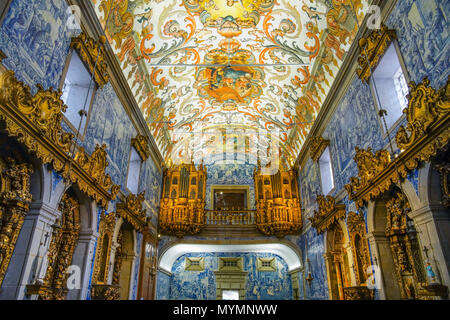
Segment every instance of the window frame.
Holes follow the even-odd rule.
[[[331,150],[330,145],[327,145],[323,150],[319,157],[317,158],[317,162],[319,173],[320,182],[321,190],[324,195],[328,195],[335,191],[336,186],[335,179],[335,175],[333,166],[332,161],[332,154]],[[323,155],[328,148],[329,157],[331,172],[331,176],[333,185],[331,189],[325,194],[324,190],[323,185],[321,170],[320,160]]]
[[[136,194],[140,193],[139,192],[139,187],[141,175],[142,168],[144,161],[139,153],[133,145],[130,145],[128,160],[127,171],[125,185],[125,189],[129,192],[134,194],[128,187],[128,181],[129,173],[130,169],[131,159],[132,150],[134,149],[136,153],[139,157],[141,161],[140,162],[138,178],[137,185],[137,190]]]
[[[388,128],[387,133],[384,124],[381,118],[378,114],[380,110],[380,104],[378,96],[375,91],[375,87],[373,74],[379,65],[379,63],[373,71],[370,76],[369,81],[369,85],[373,100],[374,100],[374,104],[378,122],[381,128],[382,138],[385,139],[387,138],[388,134],[392,134],[395,130],[406,117],[406,114],[404,113]],[[397,40],[393,40],[386,49],[385,53],[388,51],[391,45],[394,45],[395,52],[399,61],[400,66],[406,81],[407,85],[409,85],[410,79],[399,45]],[[383,58],[385,54],[380,58],[380,63]]]
[[[98,87],[98,85],[94,79],[93,83],[94,87],[92,92],[91,101],[90,101],[86,111],[87,112],[85,124],[83,132],[78,132],[78,130],[70,121],[66,116],[63,111],[63,120],[75,134],[79,133],[78,134],[78,138],[82,141],[85,139],[88,125],[95,97]],[[81,57],[80,53],[72,47],[67,55],[63,71],[58,88],[62,92],[65,80],[66,79],[71,60],[74,51],[76,52],[87,71],[92,78],[92,73],[86,64]],[[68,109],[71,106],[67,106]]]

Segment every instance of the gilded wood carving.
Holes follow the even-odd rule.
[[[366,228],[364,218],[362,214],[358,214],[354,212],[349,212],[347,219],[347,228],[349,233],[354,263],[354,267],[355,275],[357,280],[358,286],[365,286],[367,279],[366,271],[371,264],[368,243],[366,239]]]
[[[386,25],[382,24],[380,29],[377,29],[373,31],[366,37],[361,38],[359,42],[360,54],[357,60],[359,65],[356,72],[361,80],[368,82],[371,75],[371,70],[375,69],[385,52],[389,45],[391,41],[397,38],[395,30],[389,30]]]
[[[316,136],[312,138],[310,148],[310,155],[313,160],[313,161],[317,162],[320,157],[325,149],[329,144],[329,140],[324,139],[320,136]]]
[[[387,211],[386,236],[389,240],[395,267],[396,276],[403,299],[418,299],[418,291],[421,286],[426,280],[423,261],[421,256],[417,232],[409,219],[407,215],[411,210],[409,203],[406,197],[403,193],[397,192],[386,204]]]
[[[68,269],[72,263],[73,254],[78,241],[80,230],[80,205],[77,199],[65,192],[58,207],[62,214],[61,219],[57,221],[53,227],[53,231],[47,257],[47,268],[43,282],[27,286],[27,294],[37,294],[41,300],[65,300],[68,290],[67,285],[68,273]]]
[[[201,231],[205,226],[205,210],[206,176],[206,169],[202,164],[197,168],[192,164],[182,164],[166,170],[164,177],[164,187],[159,218],[159,227],[162,232],[179,237],[189,234],[195,234]]]
[[[308,217],[312,224],[312,227],[316,228],[319,234],[325,231],[329,228],[336,222],[340,219],[345,217],[346,213],[345,208],[346,208],[345,204],[337,204],[334,197],[329,195],[325,197],[326,196],[318,194],[316,200],[319,207],[319,211],[314,211],[313,217]]]
[[[73,134],[64,132],[61,126],[62,114],[67,108],[61,99],[61,91],[51,89],[45,90],[38,84],[38,90],[36,94],[32,95],[29,87],[16,79],[13,71],[7,71],[0,76],[0,125],[7,131],[8,135],[14,137],[46,164],[51,163],[54,169],[66,179],[78,184],[79,188],[106,208],[109,201],[116,198],[120,187],[112,183],[111,177],[104,172],[107,165],[105,146],[97,146],[93,154],[89,155],[80,147],[76,153],[75,158],[71,157],[70,152],[73,145]]]
[[[97,245],[95,261],[92,278],[91,296],[93,300],[115,300],[120,297],[119,286],[110,284],[107,284],[107,282],[110,266],[110,257],[112,242],[116,220],[116,215],[113,213],[106,214],[105,211],[102,211],[99,226],[99,235]]]
[[[131,193],[125,198],[125,202],[118,203],[116,207],[118,215],[122,217],[123,219],[127,221],[137,230],[141,232],[145,231],[147,223],[146,211],[142,209],[142,205],[145,198],[144,199],[145,191],[137,195]]]
[[[89,69],[91,73],[94,73],[94,78],[97,84],[102,88],[109,80],[109,75],[107,71],[106,55],[104,47],[105,39],[101,37],[99,42],[97,42],[92,38],[88,36],[85,32],[81,32],[79,36],[73,37],[71,43],[71,47],[76,49],[79,54],[81,58]]]
[[[148,138],[144,136],[139,134],[135,138],[131,139],[131,140],[133,146],[139,154],[143,161],[145,161],[150,155],[150,150],[149,145]]]
[[[411,81],[408,106],[404,111],[407,115],[408,123],[406,127],[401,126],[396,135],[396,142],[401,151],[398,156],[392,160],[387,150],[380,150],[373,154],[371,149],[363,150],[356,147],[357,154],[354,158],[358,168],[358,177],[350,177],[350,183],[345,185],[350,200],[354,200],[359,208],[366,201],[376,198],[382,193],[389,190],[391,186],[407,176],[407,172],[418,167],[420,161],[428,161],[447,145],[450,137],[450,129],[448,125],[450,118],[449,80],[446,86],[437,91],[428,86],[430,81],[426,78],[418,85]]]
[[[15,159],[9,157],[4,160],[0,158],[0,286],[1,286],[9,264],[18,237],[24,221],[25,216],[29,209],[29,204],[32,199],[30,192],[30,177],[33,171],[31,165],[24,163],[17,163]]]
[[[275,175],[263,174],[259,165],[255,172],[255,187],[256,209],[256,222],[258,230],[264,234],[270,236],[274,235],[280,238],[288,234],[294,234],[300,231],[302,224],[302,219],[298,191],[296,175],[293,170],[287,171],[279,170]]]

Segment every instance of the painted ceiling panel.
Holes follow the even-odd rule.
[[[254,161],[268,162],[276,155],[281,157],[281,163],[291,165],[295,159],[329,90],[358,29],[368,5],[364,0],[124,0],[92,0],[100,22],[105,26],[108,38],[157,144],[166,161],[200,162],[208,157],[223,154],[223,160],[231,154],[251,154]]]

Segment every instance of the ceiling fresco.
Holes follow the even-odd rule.
[[[91,0],[100,21],[106,28],[106,34],[158,146],[166,161],[193,161],[197,163],[211,156],[222,159],[237,158],[243,154],[250,154],[253,161],[268,162],[275,154],[280,156],[282,163],[292,165],[333,82],[368,7],[367,0],[136,0]]]

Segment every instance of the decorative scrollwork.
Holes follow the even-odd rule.
[[[401,293],[404,299],[414,299],[418,298],[420,284],[425,282],[426,278],[424,269],[424,265],[421,257],[419,244],[416,231],[411,221],[409,221],[408,214],[411,210],[409,203],[405,195],[401,192],[397,192],[386,204],[387,213],[386,226],[386,236],[389,240],[395,267],[395,272]]]
[[[369,249],[368,244],[366,238],[366,227],[364,218],[363,214],[358,214],[352,211],[348,213],[347,220],[347,226],[349,233],[353,256],[355,268],[355,274],[359,285],[364,285],[367,279],[366,272],[367,268],[371,265]],[[344,291],[345,294],[345,288]]]
[[[69,274],[68,269],[72,262],[73,254],[78,241],[80,230],[80,205],[77,199],[66,192],[62,198],[59,206],[62,216],[60,220],[55,223],[53,232],[48,252],[46,272],[42,282],[38,282],[27,286],[27,294],[32,295],[37,294],[41,300],[65,300],[68,290],[66,285]]]
[[[59,90],[55,91],[51,90],[44,90],[40,84],[37,84],[38,92],[33,96],[30,91],[30,87],[17,80],[13,71],[8,70],[1,76],[0,83],[0,104],[14,108],[18,113],[37,129],[38,132],[48,138],[60,149],[64,152],[69,152],[73,137],[73,134],[64,132],[61,126],[62,112],[65,112],[67,107],[61,99],[62,92]],[[27,139],[27,135],[20,135],[18,140]],[[17,129],[19,135],[21,129]]]
[[[414,144],[421,138],[426,135],[432,125],[437,123],[442,118],[449,115],[450,107],[447,82],[447,87],[437,91],[433,88],[428,86],[430,82],[426,76],[422,82],[417,85],[413,80],[409,83],[410,90],[408,106],[403,112],[406,113],[408,123],[406,127],[402,126],[401,125],[396,135],[397,146],[401,149],[406,149]]]
[[[347,300],[373,300],[374,298],[374,291],[369,289],[365,286],[356,286],[354,287],[347,287],[343,288],[344,295],[344,299]]]
[[[312,138],[311,142],[310,151],[310,155],[313,160],[313,161],[317,162],[320,157],[325,149],[329,144],[329,140],[324,139],[320,136],[316,136]]]
[[[111,189],[111,194],[113,198],[116,198],[120,188],[118,185],[114,185],[111,178],[109,174],[105,174],[105,169],[109,164],[106,159],[107,157],[106,149],[106,145],[104,143],[102,146],[96,145],[95,149],[91,156],[90,156],[85,152],[83,147],[80,147],[77,153],[75,154],[74,161],[81,166],[84,171],[102,188],[106,190]]]
[[[446,85],[437,92],[429,86],[429,81],[425,78],[421,84],[411,83],[408,107],[405,111],[407,115],[408,124],[405,129],[402,125],[396,135],[397,144],[401,152],[392,161],[387,150],[379,150],[374,155],[369,147],[368,151],[357,148],[354,159],[358,168],[358,177],[350,177],[350,183],[345,185],[350,200],[354,200],[358,207],[362,206],[364,201],[376,198],[382,193],[390,189],[393,184],[398,182],[407,176],[407,172],[418,167],[420,161],[429,161],[431,157],[436,156],[438,152],[446,147],[450,138],[450,128],[448,124],[450,120],[449,79]]]
[[[447,207],[450,207],[450,178],[449,180],[450,172],[450,164],[448,161],[444,161],[435,165],[436,170],[440,173],[441,179],[442,204]]]
[[[382,24],[380,29],[373,30],[367,37],[360,39],[359,44],[360,50],[360,54],[357,60],[359,65],[356,71],[359,77],[363,81],[368,81],[371,75],[371,71],[378,65],[379,61],[384,54],[388,47],[391,41],[397,38],[395,30],[389,30],[386,25]]]
[[[183,164],[173,167],[166,171],[164,177],[164,191],[160,202],[159,227],[162,232],[182,238],[185,234],[195,234],[201,231],[205,226],[205,210],[206,170],[201,164],[197,170],[194,164]]]
[[[281,238],[288,234],[294,234],[300,231],[302,224],[302,219],[298,191],[296,175],[293,170],[285,171],[280,170],[275,175],[264,174],[259,165],[255,172],[255,178],[256,216],[256,222],[258,230],[264,234],[270,236],[274,235]]]
[[[356,153],[354,159],[357,165],[358,171],[358,177],[350,177],[350,184],[346,184],[345,187],[350,197],[364,187],[370,184],[371,180],[375,177],[387,167],[391,161],[389,152],[385,150],[379,150],[374,154],[370,147],[366,150],[360,149],[359,147],[355,147]]]
[[[70,152],[73,145],[73,134],[64,132],[61,126],[62,117],[66,107],[61,99],[61,91],[55,91],[51,88],[45,91],[38,83],[38,90],[36,94],[32,95],[29,87],[15,78],[13,71],[7,71],[0,76],[0,119],[2,126],[10,136],[14,137],[46,164],[51,163],[54,169],[66,179],[78,184],[80,189],[92,197],[105,208],[109,201],[116,198],[120,188],[118,185],[113,184],[111,177],[104,173],[107,164],[105,146],[97,147],[90,157],[81,147],[74,158],[71,157]]]
[[[144,136],[139,134],[135,138],[131,139],[132,144],[133,146],[139,154],[143,161],[145,161],[150,155],[149,143],[148,138]]]
[[[91,296],[93,300],[118,300],[120,297],[120,286],[116,285],[98,284],[93,284],[91,290]]]
[[[89,68],[90,72],[93,73],[94,71],[94,77],[97,84],[101,87],[109,81],[109,75],[107,71],[106,55],[105,50],[103,45],[104,43],[100,37],[100,43],[97,42],[92,38],[87,35],[82,31],[79,36],[72,38],[71,47],[76,48],[81,58]]]
[[[319,207],[319,211],[314,211],[313,217],[307,217],[311,221],[312,227],[316,228],[319,234],[325,231],[338,220],[345,217],[345,208],[346,208],[345,204],[336,204],[335,198],[330,195],[326,196],[318,194],[316,198]]]
[[[12,158],[7,158],[5,162],[0,158],[0,287],[6,273],[16,242],[24,221],[25,216],[28,211],[32,197],[30,193],[30,177],[33,171],[31,165],[24,163],[18,163]]]
[[[126,197],[125,202],[118,203],[116,207],[117,209],[117,213],[123,218],[127,221],[137,230],[144,232],[145,227],[147,223],[146,212],[142,208],[142,204],[145,198],[144,199],[145,191],[137,195],[131,193]]]

